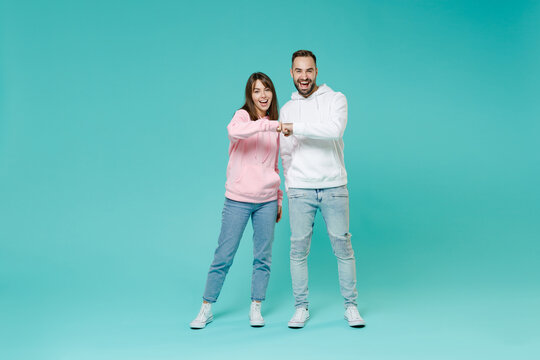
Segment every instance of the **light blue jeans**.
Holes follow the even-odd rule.
[[[253,238],[253,267],[251,293],[251,300],[264,301],[270,274],[272,245],[277,214],[277,200],[263,203],[257,203],[239,202],[226,198],[222,214],[221,232],[218,241],[218,245],[215,251],[214,258],[209,270],[203,300],[212,303],[216,302],[220,293],[227,274],[231,266],[247,223],[251,216],[254,233]]]
[[[290,264],[295,307],[308,307],[308,272],[307,259],[309,254],[315,216],[319,208],[323,216],[334,253],[337,259],[339,279],[341,293],[345,300],[345,307],[356,304],[357,295],[356,284],[356,272],[354,252],[351,243],[351,235],[349,231],[349,197],[346,185],[338,187],[321,189],[311,189],[289,188],[287,194],[288,194],[291,235]]]

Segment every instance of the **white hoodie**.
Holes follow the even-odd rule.
[[[347,123],[347,99],[341,92],[335,92],[329,87],[323,84],[312,94],[306,99],[297,92],[293,93],[290,100],[281,108],[280,121],[284,123],[293,123],[293,135],[286,137],[282,135],[280,149],[285,178],[286,188],[306,188],[317,189],[335,187],[347,184],[347,174],[345,169],[343,149],[344,145],[342,137]]]

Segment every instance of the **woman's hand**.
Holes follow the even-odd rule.
[[[282,214],[282,206],[280,206],[282,205],[278,206],[277,215],[276,223],[277,223],[281,220]]]

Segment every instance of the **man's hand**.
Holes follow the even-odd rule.
[[[293,123],[280,123],[280,125],[279,127],[284,136],[289,136],[293,134]]]
[[[278,206],[277,214],[276,223],[277,223],[281,220],[282,214],[282,206]]]

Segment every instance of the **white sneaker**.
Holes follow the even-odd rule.
[[[297,308],[293,316],[289,322],[288,323],[288,327],[291,328],[303,328],[305,324],[309,318],[309,312],[307,308],[306,308],[301,307]]]
[[[360,316],[359,312],[356,306],[350,305],[352,306],[348,306],[345,312],[344,317],[348,322],[349,326],[354,327],[364,327],[365,323],[364,319]]]
[[[203,328],[214,319],[211,310],[211,303],[203,303],[201,307],[200,311],[196,318],[190,323],[190,327],[193,329],[201,329]]]
[[[260,302],[252,301],[249,314],[250,324],[253,327],[261,327],[265,325],[264,319],[263,318],[261,314],[261,304]]]

